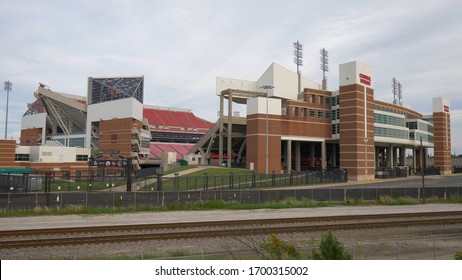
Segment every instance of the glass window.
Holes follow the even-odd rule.
[[[323,110],[318,110],[318,119],[323,119],[323,114],[324,114]]]
[[[332,111],[328,110],[326,112],[326,119],[330,120],[331,114],[330,116],[331,112]]]
[[[29,156],[29,154],[16,154],[15,157],[15,161],[30,161]]]
[[[76,155],[76,161],[88,161],[88,155]]]
[[[69,138],[69,147],[84,147],[84,142],[85,142],[83,137],[81,138]]]
[[[314,109],[310,109],[310,118],[314,118],[313,119],[315,118],[315,110]]]

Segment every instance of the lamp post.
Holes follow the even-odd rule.
[[[425,164],[423,148],[422,137],[420,137],[420,147],[421,145],[420,153],[421,157],[420,162],[421,160],[422,179],[422,190],[423,204],[425,204],[425,169],[424,163]]]
[[[266,165],[265,169],[265,173],[267,176],[269,172],[268,169],[268,144],[269,146],[268,139],[268,133],[269,135],[268,128],[268,106],[268,96],[269,90],[274,88],[274,86],[269,85],[265,85],[260,88],[266,89],[266,158],[265,165]]]
[[[5,140],[7,139],[7,135],[8,121],[8,111],[9,97],[9,93],[12,89],[12,83],[9,81],[5,81],[4,84],[4,89],[7,93],[6,111],[5,128]]]

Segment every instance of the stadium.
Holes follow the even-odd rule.
[[[167,166],[183,158],[193,146],[211,127],[212,123],[198,117],[189,109],[169,108],[143,104],[144,88],[144,77],[122,77],[88,78],[88,95],[84,97],[55,91],[41,83],[34,93],[35,101],[28,105],[28,109],[22,116],[20,144],[16,147],[14,141],[5,141],[1,167],[26,167],[39,170],[70,171],[79,170],[87,166],[90,159],[94,159],[96,165],[106,164],[120,166],[131,162],[136,171],[146,166],[162,166],[162,154],[166,154],[164,161]]]
[[[260,77],[254,81],[216,77],[216,94],[219,99],[219,119],[213,123],[198,117],[191,110],[144,105],[144,77],[89,77],[87,97],[54,91],[40,83],[34,94],[35,100],[22,117],[21,134],[19,146],[13,141],[3,140],[0,158],[0,166],[66,171],[73,172],[89,165],[121,167],[132,164],[135,170],[153,166],[171,167],[181,162],[192,165],[242,166],[260,173],[285,173],[309,170],[343,169],[348,172],[350,181],[370,181],[385,170],[405,169],[406,174],[434,165],[442,175],[451,173],[450,105],[448,100],[436,96],[432,101],[433,113],[425,115],[397,102],[389,103],[374,99],[374,71],[370,66],[355,61],[339,65],[339,90],[328,90],[325,81],[319,84],[273,62]],[[245,104],[246,117],[232,116],[233,104]],[[434,163],[429,162],[428,149],[434,150]],[[405,161],[408,155],[413,159],[410,164]]]

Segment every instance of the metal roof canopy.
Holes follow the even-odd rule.
[[[76,130],[71,126],[73,126],[80,132],[85,131],[86,123],[86,105],[79,102],[72,98],[68,97],[69,95],[63,93],[51,91],[50,89],[40,86],[39,87],[36,92],[36,97],[42,100],[47,112],[50,117],[55,120],[58,125],[63,131],[65,135],[71,135],[73,130]]]
[[[264,92],[248,91],[228,88],[230,89],[228,89],[221,91],[221,95],[222,94],[224,98],[229,100],[229,96],[231,93],[232,97],[232,101],[239,104],[247,104],[247,100],[251,98],[260,97],[265,97],[268,95]]]

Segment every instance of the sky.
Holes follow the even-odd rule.
[[[243,1],[172,1],[148,0],[112,1],[101,0],[79,1],[22,0],[14,1],[0,0],[0,24],[2,32],[0,44],[0,82],[8,80],[14,84],[9,96],[8,138],[19,139],[21,118],[27,109],[27,104],[35,101],[33,94],[39,82],[48,85],[54,91],[87,96],[87,77],[144,75],[144,104],[191,109],[196,116],[215,122],[219,108],[219,99],[216,95],[216,76],[256,81],[273,61],[296,72],[293,62],[293,42],[298,40],[303,46],[303,64],[301,71],[303,76],[318,83],[322,81],[322,72],[319,68],[319,49],[326,48],[329,52],[328,90],[338,90],[338,64],[357,60],[374,68],[375,99],[393,103],[391,81],[394,76],[403,86],[403,104],[423,114],[432,114],[432,98],[442,96],[450,101],[452,141],[452,153],[462,154],[462,97],[460,83],[462,71],[462,0],[397,1],[348,1],[344,0],[304,1],[247,0]],[[4,138],[7,94],[2,90],[0,97],[0,137]],[[242,111],[241,116],[245,115],[245,107],[237,108]]]

